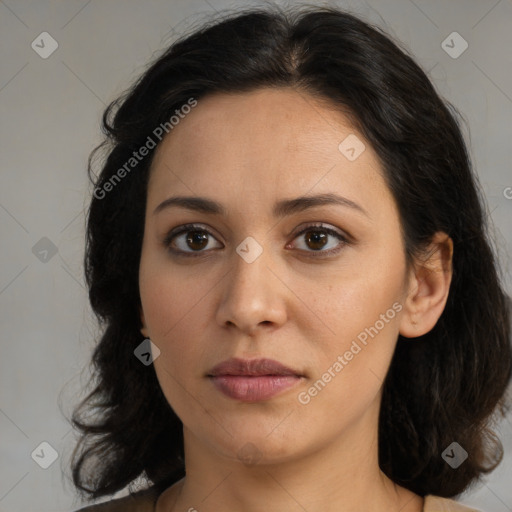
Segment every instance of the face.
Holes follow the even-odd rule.
[[[270,462],[289,460],[341,442],[357,431],[366,438],[376,431],[382,385],[399,335],[402,302],[405,298],[407,269],[397,207],[383,179],[380,163],[370,144],[353,128],[345,116],[308,95],[288,89],[265,89],[236,95],[218,94],[203,98],[162,142],[155,155],[148,185],[146,218],[140,268],[143,333],[161,350],[153,365],[163,392],[184,425],[185,438],[220,456],[235,460],[247,456]],[[165,200],[179,196],[200,197],[216,203],[217,208],[197,208],[198,203],[176,204]],[[288,368],[289,372],[270,364],[230,364],[215,370],[216,365],[232,358],[253,361],[266,357]]]

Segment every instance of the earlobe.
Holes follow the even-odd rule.
[[[453,242],[446,233],[438,232],[434,236],[423,257],[416,260],[409,273],[408,288],[400,324],[400,334],[405,337],[410,338],[421,336],[427,333],[434,327],[442,313],[447,302],[452,276]]]

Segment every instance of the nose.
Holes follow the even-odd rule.
[[[222,297],[216,313],[216,318],[219,325],[233,329],[237,329],[250,336],[254,336],[261,330],[273,330],[286,322],[286,287],[277,275],[277,271],[271,270],[272,265],[265,251],[254,261],[249,263],[236,253],[233,256],[234,262],[231,270],[227,273],[222,281]]]

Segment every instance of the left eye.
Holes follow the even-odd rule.
[[[342,246],[349,242],[347,238],[337,231],[331,228],[320,225],[316,225],[314,226],[308,226],[298,234],[295,238],[304,240],[306,245],[306,249],[299,247],[302,250],[309,252],[313,252],[322,253],[322,255],[336,253],[341,250]],[[329,246],[328,239],[334,237],[339,241],[330,247]]]

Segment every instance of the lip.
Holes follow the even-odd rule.
[[[231,358],[215,366],[208,375],[217,389],[230,398],[242,401],[252,402],[266,400],[298,384],[304,378],[300,373],[283,365],[277,361],[265,358],[250,360]]]
[[[270,376],[302,376],[299,372],[285,366],[277,361],[271,359],[265,358],[254,359],[250,360],[238,358],[231,358],[218,364],[209,372],[208,376]]]

